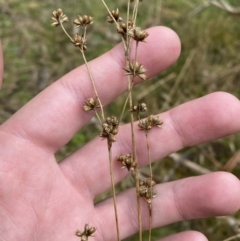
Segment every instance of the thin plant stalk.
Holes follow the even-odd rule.
[[[62,29],[68,38],[72,41],[73,41],[72,37],[70,36],[64,27],[61,21],[59,21]]]
[[[102,124],[102,122],[98,114],[98,113],[94,107],[94,111],[97,118],[100,124]]]
[[[83,49],[80,49],[80,51],[84,60],[84,62],[86,66],[91,82],[97,99],[99,103],[101,111],[102,119],[103,120],[105,119],[104,116],[103,106],[102,105],[96,89],[95,85],[90,69],[88,65],[88,63],[85,56]],[[73,42],[73,39],[72,38],[68,33],[64,27],[61,21],[60,20],[60,24],[62,29],[69,39]],[[84,29],[84,38],[86,38],[86,26]],[[99,120],[101,124],[102,122],[97,114],[98,121]],[[96,114],[96,111],[95,112]]]
[[[235,235],[231,237],[224,240],[222,241],[229,241],[233,240],[237,238],[240,238],[240,234],[236,234],[238,235]]]
[[[136,0],[136,1],[133,12],[133,18],[132,16],[134,27],[136,24],[137,14],[138,12],[139,0]]]
[[[111,17],[115,23],[118,28],[119,26],[119,25],[113,16],[110,10],[104,0],[101,0],[106,9],[107,9],[108,13]]]
[[[107,10],[109,15],[110,15],[114,22],[117,28],[119,28],[119,25],[113,16],[110,10],[104,0],[101,0],[103,4]],[[127,47],[126,42],[125,42],[123,37],[122,36],[122,40],[124,47],[126,53],[127,51]]]
[[[85,56],[84,51],[80,51],[84,60],[89,76],[94,90],[95,94],[100,106],[102,119],[103,120],[105,119],[104,114],[103,107],[100,99],[98,95],[98,94],[94,81],[92,74],[88,65],[88,63]]]
[[[140,191],[139,174],[138,163],[137,159],[136,146],[135,136],[134,127],[134,117],[132,112],[130,113],[131,123],[131,128],[132,140],[133,158],[136,164],[135,175],[136,190],[137,200],[137,208],[138,216],[139,234],[139,241],[142,241],[142,216],[140,198]],[[129,92],[130,90],[129,101],[130,109],[131,109],[133,105],[132,98],[132,90],[131,86],[133,85],[133,80],[131,81],[129,77]]]
[[[120,123],[123,117],[123,115],[124,113],[129,100],[130,94],[132,90],[133,86],[133,84],[132,82],[130,89],[130,91],[128,91],[128,94],[123,107],[119,120]]]
[[[136,171],[135,169],[136,175],[136,190],[137,200],[138,216],[139,234],[139,241],[142,241],[142,220],[141,211],[140,194],[140,189],[139,178],[139,174],[138,163],[136,166]],[[134,120],[133,113],[131,113],[131,124],[132,136],[133,154],[133,160],[137,163],[136,146],[135,139],[134,128],[133,124]],[[131,100],[131,97],[130,98]]]
[[[150,183],[152,182],[153,178],[153,174],[151,160],[150,148],[148,136],[148,131],[145,131],[146,141],[147,146],[148,160],[149,164],[150,178]],[[152,225],[152,202],[150,203],[148,203],[149,215],[149,236],[148,240],[151,241],[151,237]],[[150,190],[151,196],[153,191],[153,189],[151,185]]]
[[[148,208],[149,208],[149,228],[148,233],[149,231],[148,241],[151,241],[152,235],[152,210],[151,203]]]
[[[140,186],[139,173],[137,156],[136,149],[136,144],[134,128],[134,116],[132,112],[130,113],[131,123],[131,129],[132,139],[133,159],[136,163],[135,176],[136,189],[137,201],[138,220],[139,230],[139,241],[142,241],[142,218],[141,203],[140,190]],[[128,87],[130,95],[129,96],[129,101],[130,109],[132,109],[133,105],[132,96],[132,92],[134,84],[135,73],[134,71],[132,80],[131,81],[129,77],[129,87]],[[138,42],[137,40],[136,44],[134,60],[134,63],[136,63],[138,46]],[[127,57],[127,61],[128,61],[130,54],[130,42],[129,44],[129,51],[126,57]]]
[[[120,236],[119,225],[118,216],[116,200],[116,195],[114,181],[113,163],[112,154],[112,145],[109,141],[108,143],[108,149],[109,157],[110,173],[111,181],[113,197],[114,208],[115,216],[116,226],[117,236],[117,240],[120,241]]]
[[[130,14],[130,0],[128,0],[127,13],[127,20],[126,24],[127,24],[126,41],[126,51],[125,55],[126,57],[129,56],[130,48],[131,38],[129,38],[128,27],[129,20]]]

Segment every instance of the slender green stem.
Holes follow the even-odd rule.
[[[112,153],[112,145],[108,140],[108,147],[109,159],[110,171],[111,183],[112,187],[113,199],[115,215],[116,226],[117,236],[117,240],[120,241],[120,236],[119,227],[118,216],[116,200],[116,195],[115,191],[114,178],[113,166]]]

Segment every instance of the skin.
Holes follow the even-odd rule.
[[[79,129],[85,125],[92,117],[94,113],[82,111],[82,106],[87,98],[94,96],[90,81],[85,67],[81,66],[64,76],[35,97],[8,120],[0,126],[0,241],[14,240],[25,241],[53,241],[78,240],[74,233],[77,228],[83,230],[86,223],[97,228],[96,237],[89,240],[106,241],[112,241],[116,239],[115,223],[112,200],[106,200],[97,205],[93,203],[94,198],[110,188],[107,144],[98,137],[65,159],[57,165],[54,154],[57,150],[68,142]],[[240,130],[240,123],[237,117],[240,115],[240,104],[238,99],[227,93],[217,92],[181,105],[158,116],[165,122],[162,128],[149,133],[149,139],[153,161],[164,157],[187,146],[195,145],[232,134]],[[240,184],[238,179],[230,173],[217,172],[209,174],[157,185],[156,190],[158,194],[154,201],[153,226],[157,227],[183,220],[231,214],[237,211],[240,205]],[[149,36],[143,49],[140,44],[138,59],[148,70],[148,77],[155,75],[174,63],[180,54],[180,42],[177,36],[172,30],[162,27],[156,27],[148,30]],[[102,103],[105,106],[124,91],[127,87],[122,68],[124,62],[121,44],[90,63]],[[117,197],[121,238],[125,238],[137,232],[137,223],[135,190],[131,189],[120,193]],[[130,131],[129,124],[121,127],[113,148],[113,157],[130,151],[131,141],[125,133]],[[162,239],[162,241],[183,241],[187,240],[202,241],[207,239],[198,232],[188,231]],[[145,145],[142,141],[144,133],[137,131],[137,150],[141,167],[147,164]],[[120,162],[114,162],[114,169],[116,182],[122,180],[127,174],[127,170],[120,170]],[[143,204],[143,217],[147,217],[147,207]],[[144,230],[148,228],[148,219],[143,219]],[[2,65],[3,61],[0,57],[0,76],[2,76]]]

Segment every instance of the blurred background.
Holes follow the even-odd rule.
[[[240,98],[240,0],[217,0],[213,1],[195,0],[152,0],[151,4],[147,1],[143,1],[140,6],[138,23],[143,29],[155,25],[163,25],[174,29],[180,37],[182,44],[182,52],[178,61],[171,67],[142,85],[137,86],[134,93],[136,99],[144,101],[151,103],[150,112],[156,114],[188,101],[215,91],[227,91]],[[79,54],[59,28],[53,28],[50,21],[52,11],[60,7],[68,16],[71,21],[78,15],[88,14],[94,16],[94,22],[88,34],[89,46],[86,56],[89,61],[110,49],[120,41],[119,35],[115,31],[114,26],[106,23],[106,11],[100,1],[54,0],[44,0],[38,1],[0,0],[0,36],[2,43],[5,62],[5,69],[3,86],[0,95],[0,123],[2,123],[38,93],[69,71],[83,63]],[[160,183],[219,170],[223,170],[234,173],[238,178],[240,174],[240,133],[229,137],[195,147],[187,148],[155,163],[153,168],[156,181]],[[154,239],[185,230],[197,230],[205,234],[209,240],[223,240],[233,236],[239,234],[240,215],[238,213],[233,216],[187,221],[176,223],[153,231]],[[100,132],[94,118],[89,124],[76,134],[69,143],[56,153],[56,157],[59,161],[90,140]],[[106,108],[109,115],[119,115],[126,96],[124,95]],[[118,9],[124,14],[127,5],[125,0],[112,1],[106,0],[111,9]],[[127,179],[118,185],[118,190],[130,187],[132,183]],[[95,199],[97,203],[108,196],[109,192]],[[70,33],[74,32],[73,27],[70,23],[65,25]],[[132,237],[125,240],[139,240]],[[124,122],[128,121],[127,114],[124,118]],[[142,169],[143,176],[148,170]]]

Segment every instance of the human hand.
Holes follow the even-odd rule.
[[[82,106],[87,98],[94,95],[86,69],[84,65],[74,70],[57,81],[38,95],[4,123],[0,127],[0,240],[13,241],[49,241],[79,240],[74,234],[76,229],[83,229],[86,223],[97,228],[94,240],[103,241],[113,241],[116,237],[114,212],[112,200],[106,200],[94,206],[93,199],[97,196],[110,188],[107,144],[98,137],[58,164],[55,159],[54,153],[69,141],[77,131],[89,121],[93,114],[82,110]],[[240,123],[237,117],[240,115],[240,105],[239,100],[227,93],[214,93],[199,99],[186,103],[160,115],[164,123],[163,129],[149,133],[149,138],[153,161],[162,158],[187,146],[195,145],[231,134],[240,130]],[[239,180],[231,174],[222,172],[217,172],[210,174],[157,185],[156,190],[158,194],[154,200],[153,227],[161,226],[183,220],[230,214],[238,210],[240,205],[240,187]],[[148,70],[148,77],[152,76],[166,68],[176,60],[180,51],[180,44],[177,36],[169,29],[162,27],[156,27],[149,30],[148,44],[139,49],[138,57],[140,61]],[[102,102],[105,106],[125,90],[122,67],[124,62],[121,45],[90,63],[96,82],[97,89]],[[117,197],[121,238],[123,239],[137,232],[137,209],[133,204],[136,198],[134,188],[120,193]],[[130,152],[131,141],[125,133],[129,133],[129,125],[121,126],[116,142],[113,147],[113,156]],[[192,230],[161,239],[165,241],[172,241],[191,240],[202,241],[207,239],[201,234]],[[137,136],[138,153],[140,166],[147,165],[147,155],[144,151],[142,140],[144,133],[138,131]],[[126,176],[127,172],[119,170],[119,163],[114,163],[115,179],[117,183]],[[148,216],[147,206],[143,204],[143,216]],[[143,220],[144,229],[148,229],[148,220]]]

